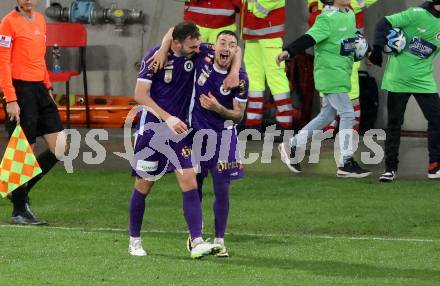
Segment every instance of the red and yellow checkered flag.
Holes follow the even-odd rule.
[[[17,125],[11,137],[0,165],[0,194],[2,197],[6,197],[8,193],[13,191],[20,186],[24,184],[42,172],[42,171],[27,139],[20,125]]]

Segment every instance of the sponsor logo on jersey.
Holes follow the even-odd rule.
[[[193,62],[189,60],[184,63],[184,67],[185,71],[189,72],[192,71],[192,70],[194,66]]]
[[[157,170],[158,168],[158,161],[150,161],[138,160],[136,166],[136,170],[144,172],[153,172]]]
[[[173,70],[171,69],[167,70],[165,70],[164,77],[164,82],[166,83],[170,83],[172,80],[173,74]]]
[[[220,173],[224,171],[235,169],[241,169],[241,162],[237,161],[228,162],[222,161],[218,161],[217,164],[217,171]]]
[[[205,83],[207,79],[207,77],[205,73],[203,72],[202,72],[199,77],[197,81],[197,83],[199,86],[203,86]]]
[[[343,56],[350,56],[354,53],[356,46],[356,38],[347,38],[349,39],[345,39],[341,42],[340,55]]]
[[[431,43],[421,38],[417,37],[413,37],[412,41],[410,43],[408,48],[411,53],[423,59],[425,59],[429,57],[436,51],[437,47]]]
[[[197,81],[197,83],[199,86],[203,86],[204,85],[206,81],[209,77],[211,73],[211,70],[210,70],[208,65],[204,65],[204,67],[201,71],[199,77]]]
[[[12,38],[8,36],[0,35],[0,46],[3,47],[9,48],[11,47],[12,39]]]

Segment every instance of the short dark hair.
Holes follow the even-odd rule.
[[[200,32],[198,28],[195,24],[191,22],[186,21],[180,23],[175,26],[172,35],[173,40],[177,40],[182,43],[183,41],[189,37],[190,39],[199,38],[200,36]]]
[[[218,33],[217,37],[217,41],[218,39],[221,35],[230,35],[234,37],[237,41],[238,44],[239,40],[238,37],[236,33],[230,30],[222,30],[222,31]]]

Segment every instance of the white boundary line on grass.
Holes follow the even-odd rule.
[[[440,239],[429,239],[389,237],[383,237],[361,236],[356,237],[354,236],[340,236],[318,235],[289,234],[268,234],[246,233],[226,233],[229,235],[238,236],[261,237],[276,238],[291,237],[317,239],[340,240],[350,240],[393,241],[412,242],[435,243],[440,243]],[[35,229],[50,230],[52,229],[57,230],[74,231],[78,231],[86,233],[109,232],[118,232],[128,233],[128,229],[106,228],[85,228],[71,227],[41,226],[29,226],[7,225],[0,225],[0,228],[18,228]],[[171,234],[187,234],[187,231],[175,231],[153,230],[146,231],[142,231],[142,233]]]

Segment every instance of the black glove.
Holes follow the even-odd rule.
[[[369,58],[369,59],[371,63],[380,67],[382,66],[383,58],[382,52],[382,48],[379,46],[375,45],[373,48],[373,50],[370,55]]]

